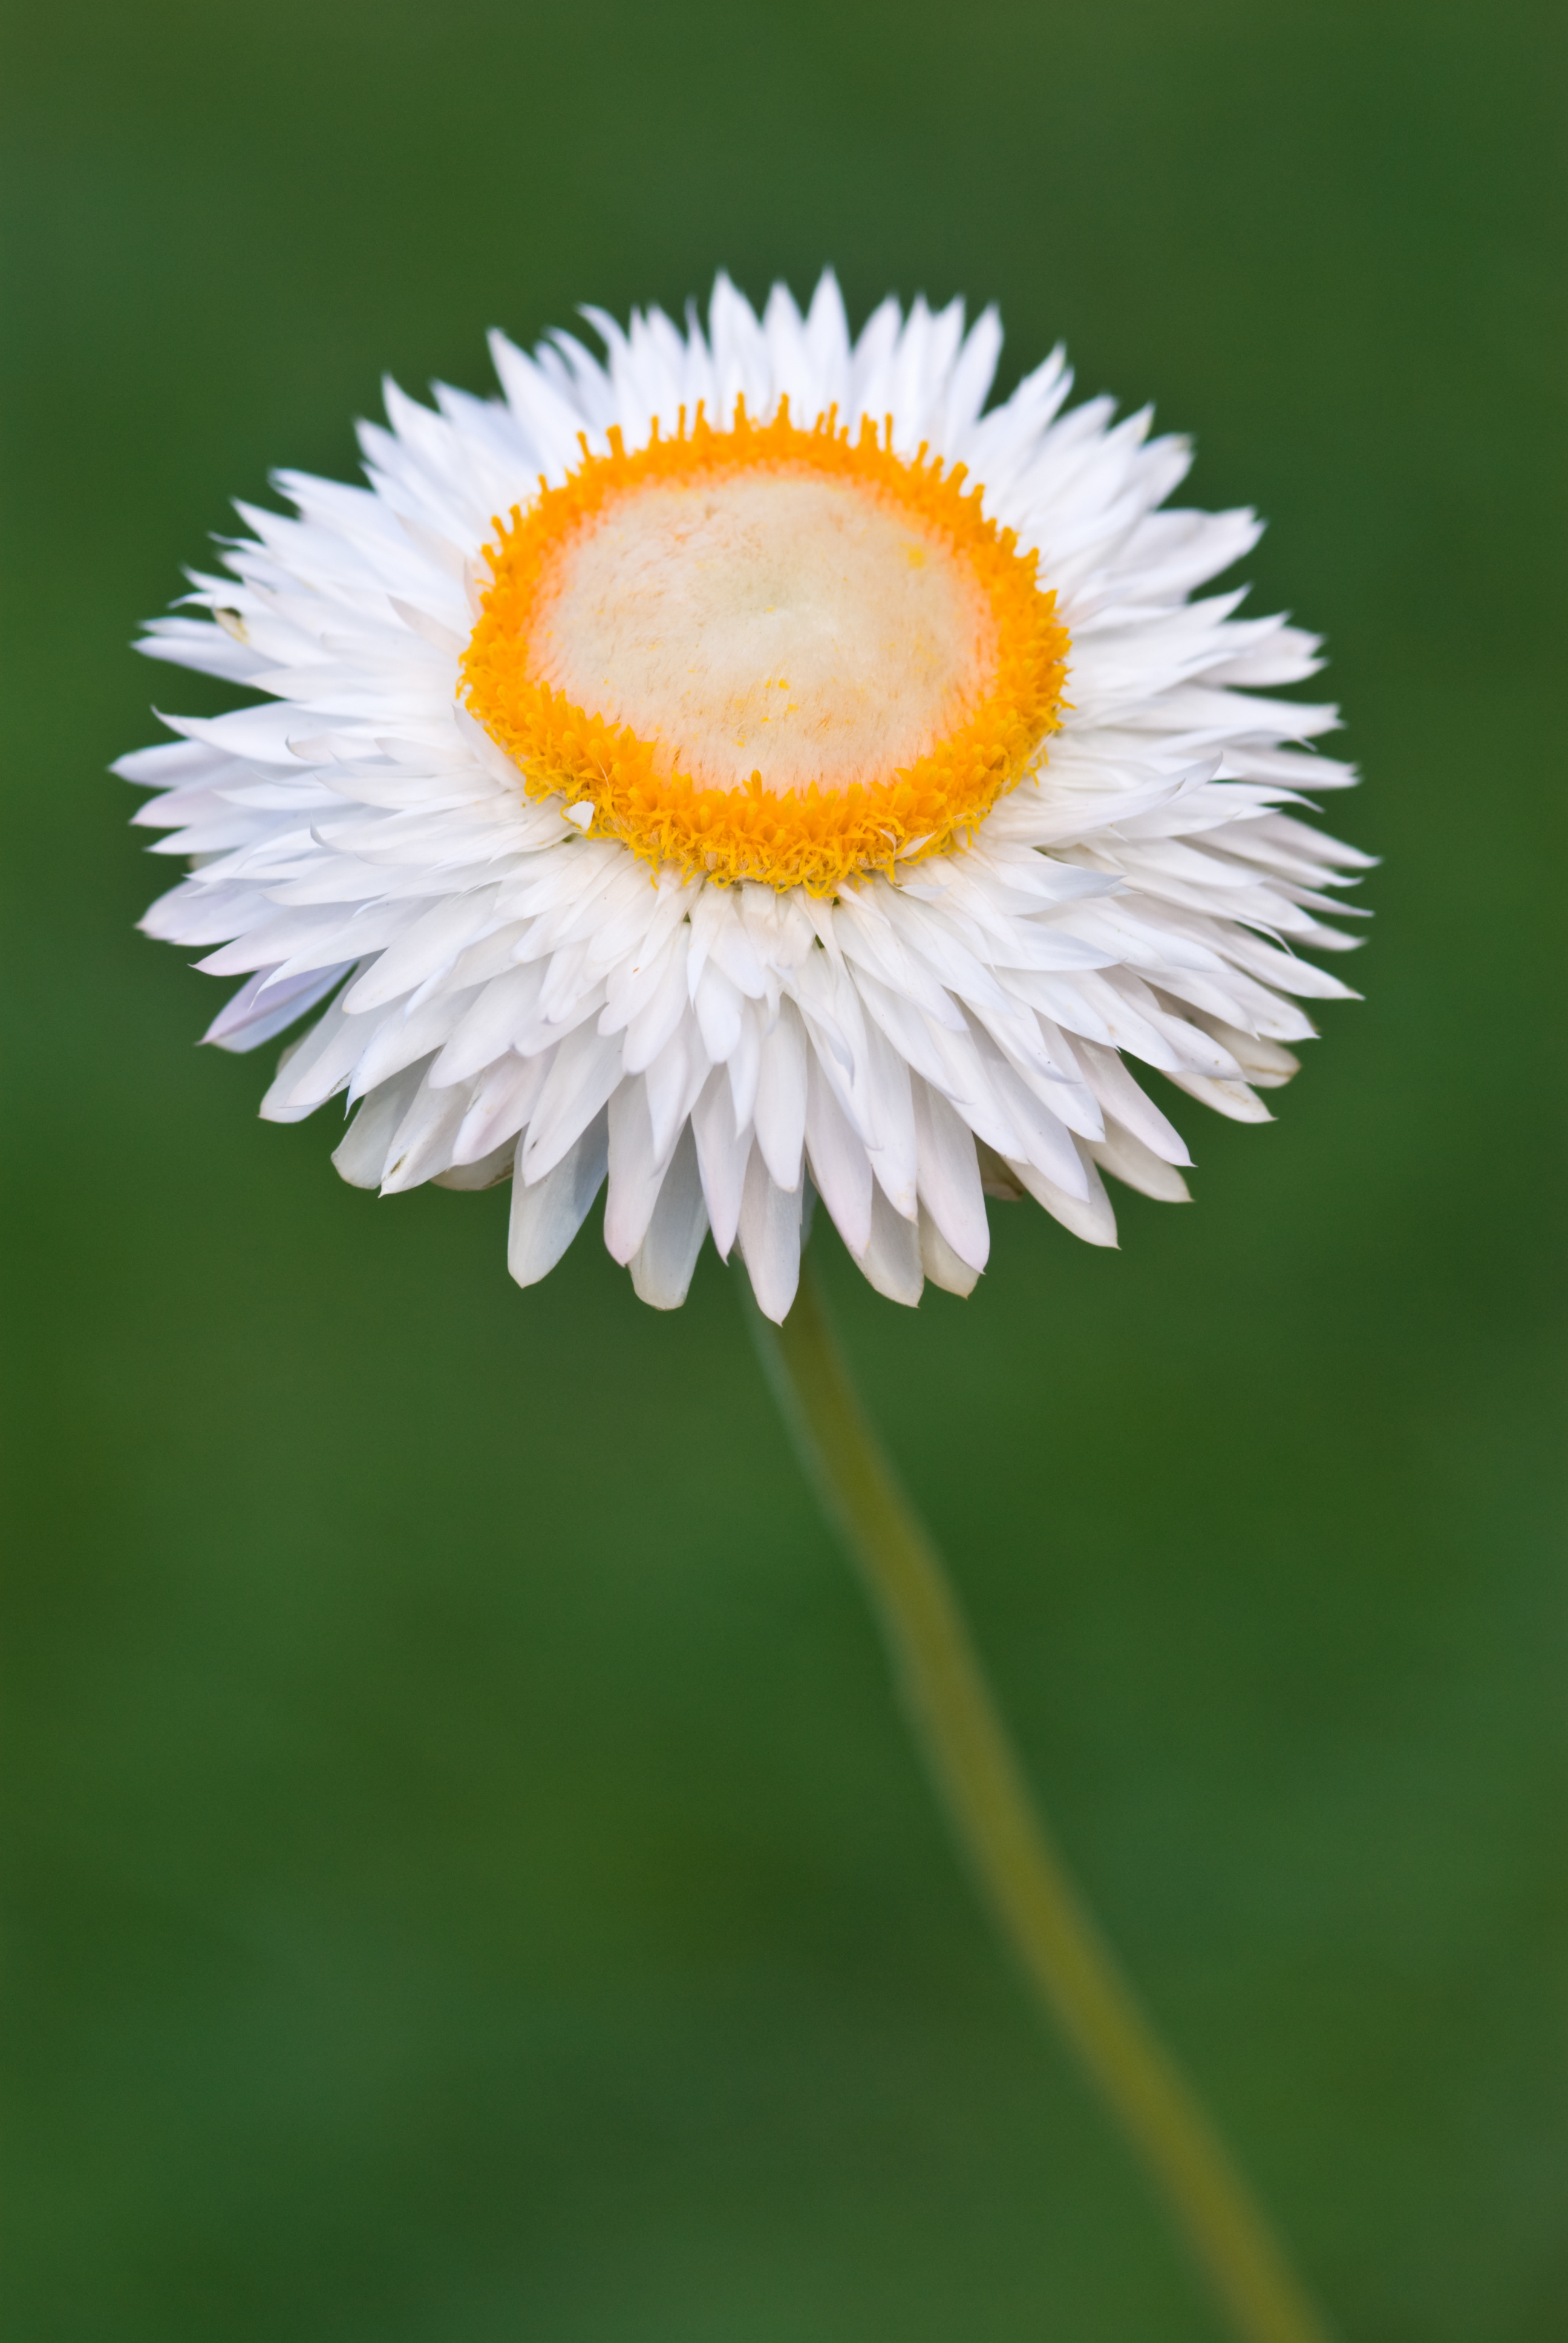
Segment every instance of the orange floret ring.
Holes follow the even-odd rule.
[[[920,453],[905,459],[867,418],[854,441],[831,409],[809,430],[794,426],[784,400],[770,422],[755,424],[738,399],[732,429],[714,430],[699,405],[689,429],[683,407],[678,433],[628,453],[619,428],[610,427],[608,454],[589,452],[566,480],[497,522],[480,615],[461,659],[460,697],[517,766],[531,799],[560,793],[574,809],[591,806],[590,834],[616,838],[653,866],[829,895],[846,878],[949,849],[1021,779],[1059,722],[1070,639],[1037,576],[1038,557],[982,514],[980,488],[964,492],[966,468]],[[750,468],[822,474],[865,490],[934,537],[968,569],[991,614],[995,653],[980,698],[930,750],[883,777],[837,787],[826,779],[782,793],[767,788],[759,770],[745,786],[715,789],[668,765],[658,744],[575,704],[529,669],[534,608],[565,547],[628,490],[726,477]]]

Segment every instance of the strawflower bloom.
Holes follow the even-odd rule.
[[[875,1288],[913,1304],[927,1279],[966,1294],[988,1259],[987,1195],[1031,1196],[1081,1238],[1115,1241],[1103,1172],[1160,1199],[1183,1198],[1184,1142],[1129,1069],[1131,1058],[1228,1116],[1259,1121],[1312,1028],[1300,1003],[1346,990],[1308,957],[1349,942],[1321,917],[1366,859],[1307,825],[1293,808],[1353,776],[1310,748],[1334,711],[1268,696],[1315,670],[1316,641],[1279,618],[1239,619],[1239,592],[1189,598],[1256,542],[1253,515],[1165,509],[1189,454],[1101,397],[1072,409],[1060,351],[986,413],[1000,339],[996,316],[882,306],[854,341],[830,275],[805,315],[776,287],[761,320],[720,277],[708,326],[590,313],[608,358],[558,333],[530,357],[493,337],[500,402],[437,387],[434,413],[387,388],[387,427],[364,427],[367,488],[281,475],[298,518],[241,508],[252,530],[144,648],[264,695],[119,766],[157,793],[139,816],[191,870],[144,924],[243,981],[206,1038],[245,1051],[320,1012],[285,1052],[262,1112],[292,1121],[344,1092],[354,1117],[334,1160],[348,1181],[384,1192],[512,1181],[509,1266],[525,1286],[556,1264],[608,1181],[605,1242],[656,1307],[683,1301],[705,1236],[743,1256],[759,1351],[805,1464],[863,1576],[921,1750],[994,1918],[1163,2198],[1243,2343],[1326,2343],[1326,2329],[1202,2109],[1121,1975],[1039,1815],[940,1561],[860,1408],[801,1240],[818,1196]]]
[[[1322,915],[1365,858],[1304,823],[1295,808],[1353,776],[1310,747],[1335,712],[1268,694],[1314,671],[1316,640],[1278,618],[1238,618],[1239,590],[1191,598],[1256,542],[1253,514],[1166,508],[1190,451],[1101,397],[1068,408],[1071,378],[1060,350],[987,412],[1001,339],[997,317],[885,303],[854,339],[830,274],[803,314],[779,286],[761,317],[720,277],[707,325],[588,312],[607,357],[558,333],[530,356],[492,336],[499,401],[437,387],[434,411],[387,386],[387,427],[362,427],[367,487],[279,475],[298,518],[240,507],[250,532],[144,642],[153,655],[247,686],[258,702],[215,719],[166,718],[176,739],[123,759],[117,770],[156,792],[137,815],[190,870],[143,924],[241,984],[206,1038],[247,1051],[317,1011],[285,1053],[261,1112],[294,1121],[343,1093],[355,1115],[334,1159],[346,1180],[386,1192],[513,1182],[508,1262],[525,1286],[556,1264],[607,1182],[604,1242],[655,1307],[683,1301],[704,1237],[740,1252],[764,1312],[788,1313],[813,1193],[878,1291],[914,1304],[926,1280],[967,1293],[988,1260],[987,1196],[1030,1196],[1089,1242],[1115,1242],[1104,1173],[1160,1199],[1184,1198],[1185,1143],[1129,1067],[1136,1061],[1226,1116],[1257,1121],[1312,1029],[1301,1004],[1346,990],[1303,953],[1345,948]]]

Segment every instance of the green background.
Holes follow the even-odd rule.
[[[5,17],[8,1354],[8,2321],[13,2343],[1126,2343],[1216,2331],[1141,2183],[985,1934],[904,1741],[867,1617],[769,1413],[729,1274],[708,1258],[682,1313],[646,1312],[589,1229],[547,1285],[521,1295],[504,1275],[505,1194],[367,1199],[331,1172],[329,1113],[293,1130],[254,1120],[266,1064],[192,1049],[221,992],[131,928],[157,883],[106,761],[219,694],[123,649],[276,462],[345,475],[382,371],[487,387],[483,328],[530,340],[585,300],[680,304],[725,264],[753,297],[836,262],[856,320],[887,290],[1002,303],[1009,381],[1062,334],[1081,377],[1198,434],[1197,497],[1264,511],[1257,600],[1326,629],[1368,788],[1335,818],[1383,863],[1361,985],[1263,1131],[1181,1111],[1201,1163],[1191,1211],[1124,1203],[1121,1253],[1091,1252],[1029,1207],[997,1207],[994,1264],[973,1299],[895,1311],[820,1238],[843,1331],[886,1434],[950,1556],[1050,1810],[1123,1953],[1353,2343],[1533,2343],[1564,2330],[1563,1632],[1550,1194],[1563,902],[1554,314],[1556,10],[1517,0],[1106,0],[1061,5],[276,0],[264,9],[60,0]]]

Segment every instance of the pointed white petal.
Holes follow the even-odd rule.
[[[949,1248],[976,1276],[983,1270],[989,1258],[990,1232],[972,1133],[948,1101],[917,1076],[911,1080],[917,1140],[920,1202]]]
[[[861,1272],[876,1291],[888,1299],[911,1308],[918,1305],[923,1290],[924,1275],[918,1224],[897,1213],[879,1184],[874,1192],[869,1237],[865,1250],[855,1257]]]
[[[645,1239],[629,1264],[635,1291],[645,1302],[665,1311],[683,1304],[709,1224],[694,1138],[689,1124],[684,1131],[664,1180]]]
[[[611,1097],[608,1109],[608,1184],[604,1229],[605,1243],[612,1257],[623,1265],[629,1262],[646,1238],[668,1166],[657,1157],[646,1082],[638,1077],[622,1081]]]
[[[919,1222],[919,1237],[920,1259],[925,1276],[938,1287],[964,1298],[971,1292],[980,1273],[955,1252],[922,1203]]]
[[[1108,1120],[1103,1141],[1086,1142],[1089,1153],[1103,1171],[1109,1172],[1130,1186],[1159,1202],[1190,1202],[1190,1192],[1181,1172],[1146,1145],[1142,1141],[1112,1120]]]
[[[763,1040],[754,1116],[758,1146],[776,1184],[790,1191],[799,1185],[806,1115],[808,1046],[803,1025],[793,1002],[784,1001],[773,1028]]]
[[[581,1025],[561,1043],[552,1062],[521,1150],[518,1168],[525,1184],[538,1181],[559,1162],[607,1102],[621,1075],[619,1037],[601,1038],[589,1024]]]
[[[1115,1247],[1117,1239],[1114,1213],[1092,1161],[1085,1160],[1083,1166],[1085,1193],[1081,1196],[1070,1193],[1043,1174],[1031,1163],[1022,1161],[1010,1161],[1008,1168],[1019,1183],[1066,1228],[1087,1242],[1101,1247]]]
[[[827,1077],[819,1053],[813,1050],[809,1061],[805,1130],[806,1148],[813,1181],[849,1252],[859,1255],[869,1242],[874,1178],[865,1146],[849,1123]]]
[[[578,1231],[604,1182],[608,1164],[608,1115],[603,1109],[549,1172],[530,1186],[522,1176],[523,1142],[519,1141],[514,1177],[508,1241],[508,1271],[518,1285],[526,1287],[538,1282],[554,1268]]]
[[[380,1188],[392,1138],[420,1084],[424,1069],[413,1067],[362,1101],[345,1138],[331,1158],[341,1176],[350,1184],[367,1189]]]
[[[729,1081],[723,1068],[713,1069],[692,1111],[691,1121],[709,1214],[719,1258],[727,1258],[736,1239],[753,1137],[749,1124],[737,1131]]]
[[[764,1315],[781,1323],[794,1301],[799,1281],[802,1202],[802,1190],[784,1191],[770,1177],[759,1151],[754,1150],[749,1159],[740,1208],[738,1234],[739,1247],[756,1300]]]

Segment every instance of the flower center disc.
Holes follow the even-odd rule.
[[[717,433],[703,418],[628,456],[617,429],[607,456],[595,456],[498,529],[481,615],[463,657],[461,690],[474,714],[519,766],[528,795],[566,794],[575,817],[657,865],[828,894],[850,874],[944,849],[1024,774],[1057,719],[1068,640],[1014,536],[981,518],[980,491],[963,494],[964,468],[897,457],[867,422],[854,445],[829,413],[809,432],[790,425],[787,407],[759,427],[739,402],[733,429]]]
[[[661,774],[683,768],[699,787],[729,790],[759,778],[775,795],[870,783],[923,754],[979,699],[993,663],[995,626],[975,580],[927,528],[845,481],[796,468],[744,470],[627,491],[563,549],[534,607],[532,665],[541,679],[649,742]]]

